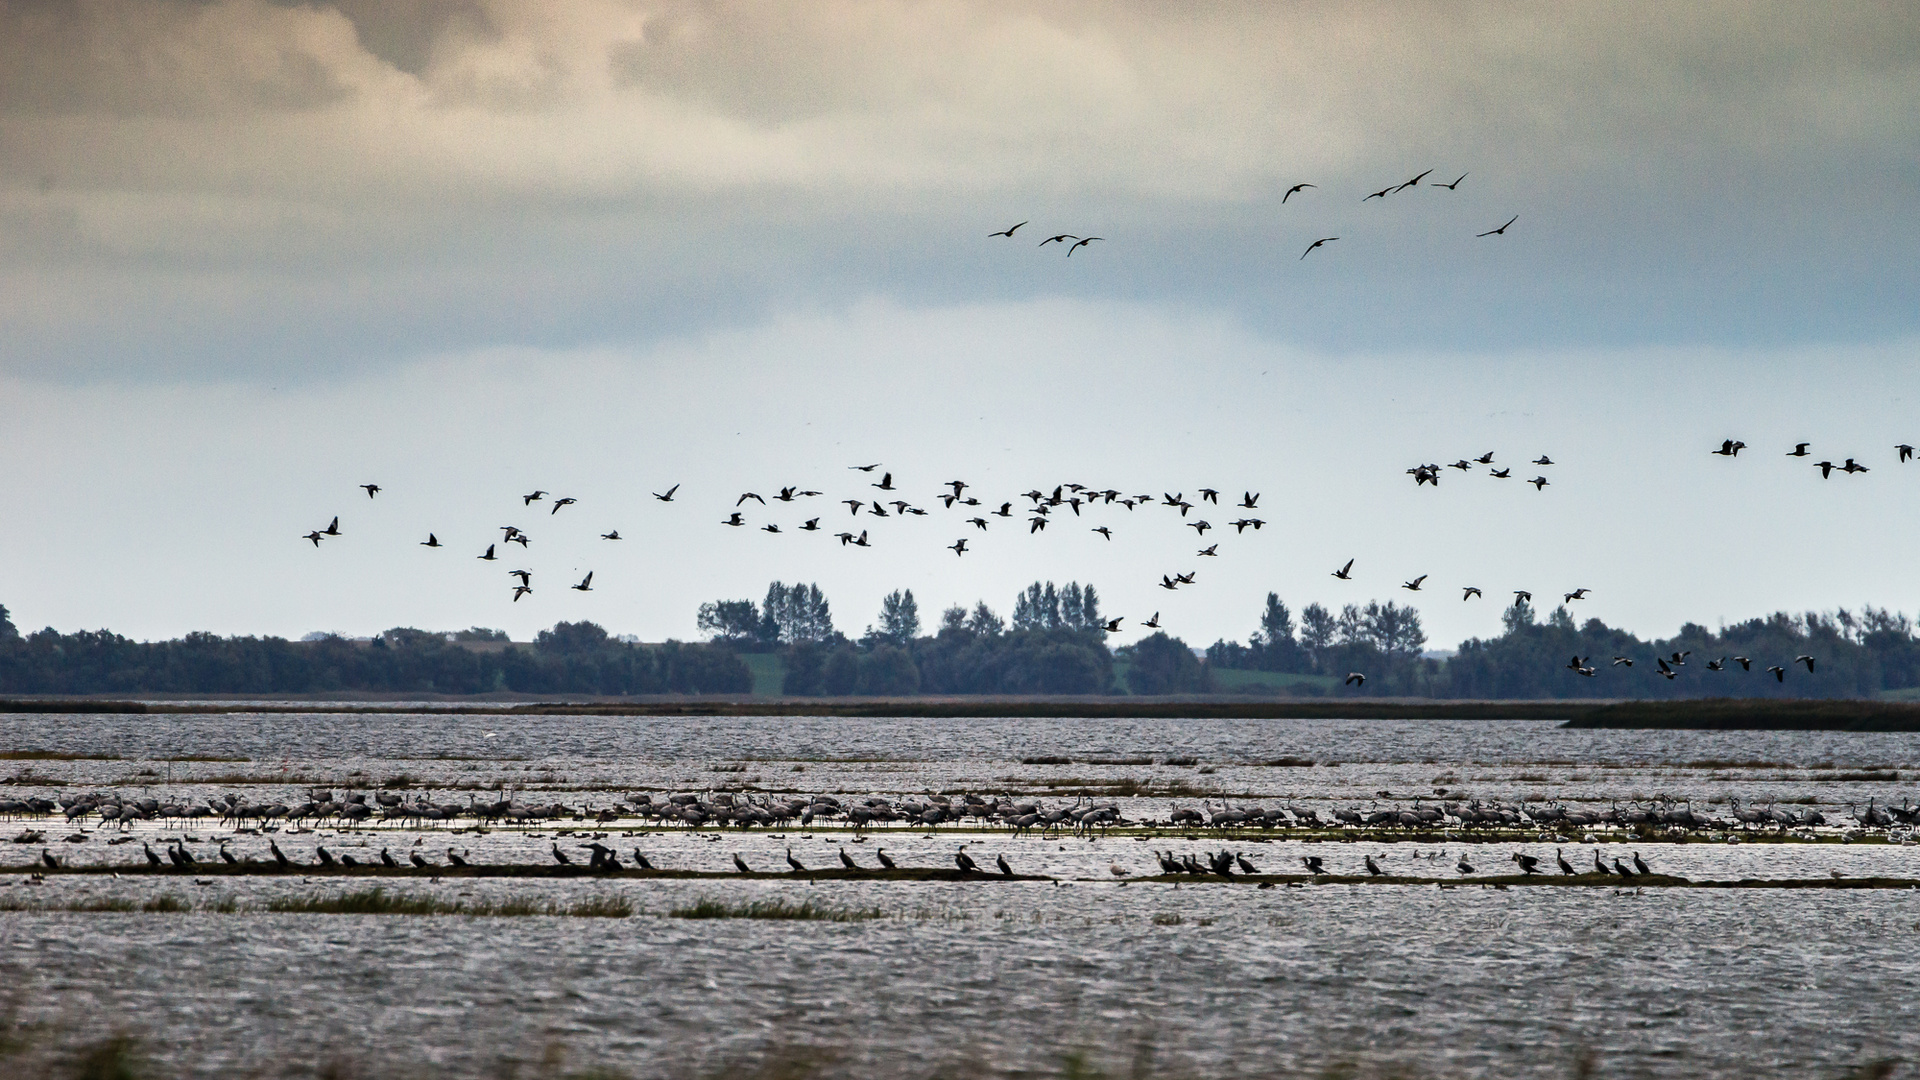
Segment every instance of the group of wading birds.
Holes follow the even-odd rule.
[[[1561,829],[1580,834],[1580,843],[1598,843],[1600,832],[1624,830],[1638,836],[1716,833],[1731,842],[1756,831],[1812,837],[1814,828],[1839,826],[1844,840],[1868,831],[1920,827],[1920,806],[1849,805],[1850,827],[1810,807],[1800,812],[1729,802],[1730,819],[1697,812],[1683,801],[1655,800],[1599,809],[1571,809],[1559,803],[1415,800],[1404,806],[1339,807],[1327,812],[1295,805],[1238,807],[1209,799],[1199,808],[1172,806],[1164,819],[1128,819],[1117,803],[1080,800],[1061,806],[1005,798],[923,796],[895,801],[876,796],[844,801],[832,796],[635,795],[602,809],[515,805],[511,799],[461,805],[404,800],[389,792],[343,794],[316,790],[301,804],[250,803],[229,794],[198,805],[93,793],[59,801],[42,798],[0,801],[0,813],[12,817],[64,816],[71,825],[92,819],[125,832],[136,821],[158,820],[169,825],[215,820],[245,835],[330,822],[341,827],[388,821],[409,828],[466,818],[478,834],[486,824],[574,821],[604,825],[635,816],[656,826],[774,828],[829,822],[853,825],[855,844],[865,843],[864,829],[875,826],[935,829],[944,823],[1001,826],[1019,834],[1094,836],[1114,827],[1231,831],[1298,829],[1314,832],[1433,835],[1465,842],[1493,842],[1519,831],[1536,831],[1539,842],[1574,843]],[[373,865],[427,869],[483,865],[448,845],[444,864],[428,856],[420,837],[402,860],[385,847],[366,860],[316,844],[310,855],[290,856],[269,836],[267,860],[233,853],[231,836],[217,841],[217,858],[226,865],[295,868]],[[1170,874],[1258,874],[1246,856],[1222,851],[1203,864],[1191,856],[1155,851],[1161,870]],[[203,862],[186,845],[198,838],[180,836],[163,841],[160,852],[140,839],[147,864],[189,869]],[[584,870],[605,873],[629,868],[600,832],[574,846],[589,853]],[[1629,878],[1652,873],[1638,854],[1609,868],[1594,850],[1595,872]],[[1517,851],[1510,857],[1527,876],[1539,872],[1540,860]],[[963,843],[953,858],[961,872],[981,872]],[[549,848],[556,865],[572,866],[577,861],[554,840]],[[1388,874],[1369,853],[1361,862],[1366,876],[1411,876]],[[45,833],[31,829],[13,838],[17,844],[46,844]],[[1323,855],[1300,860],[1312,875],[1328,874]],[[630,869],[660,869],[636,846]],[[860,864],[841,846],[839,860],[847,870],[874,870]],[[795,874],[816,870],[803,864],[788,848],[785,861]],[[66,865],[45,845],[39,859],[49,869]],[[884,850],[875,849],[878,870],[900,869]],[[1556,847],[1557,866],[1564,875],[1579,872]],[[1454,867],[1461,876],[1477,873],[1463,852]],[[740,873],[757,873],[738,852],[731,859]],[[1015,875],[1003,854],[994,863],[1003,876]],[[1133,873],[1116,861],[1108,869],[1117,878]],[[137,837],[122,835],[108,844],[132,843]],[[65,840],[84,842],[88,834],[75,832]]]

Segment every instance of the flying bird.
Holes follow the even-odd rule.
[[[358,486],[366,490],[371,500],[382,488],[376,484],[364,484]]]
[[[1359,672],[1350,672],[1344,681],[1343,685],[1350,685],[1363,686],[1366,679],[1366,675]]]
[[[1549,486],[1549,481],[1543,476],[1539,476],[1527,482],[1535,486],[1537,491],[1542,490],[1545,486]]]
[[[1807,449],[1810,443],[1805,442],[1795,443],[1795,449],[1784,456],[1799,457],[1803,457],[1810,456]]]
[[[514,588],[513,602],[518,602],[523,596],[532,593],[531,587],[527,585],[521,585]]]
[[[1243,492],[1243,498],[1239,504],[1240,508],[1247,509],[1256,509],[1260,493]]]
[[[1766,667],[1766,671],[1775,675],[1778,682],[1784,682],[1784,667],[1777,665]]]
[[[589,571],[580,583],[570,586],[571,589],[584,592],[591,591],[591,583],[593,576],[593,572]]]
[[[1118,633],[1124,617],[1117,617],[1106,622],[1105,631],[1108,633]]]
[[[1398,186],[1394,191],[1400,191],[1412,186],[1417,186],[1421,180],[1431,173],[1434,169],[1428,169]]]
[[[437,539],[436,535],[430,532],[428,541],[421,542],[419,546],[427,546],[433,548],[437,548],[443,546]]]
[[[1100,534],[1107,540],[1111,541],[1111,528],[1104,526],[1100,526],[1089,531]]]
[[[1410,591],[1420,591],[1424,581],[1428,575],[1423,574],[1408,582],[1404,582],[1401,587]]]
[[[485,553],[475,558],[485,561],[495,561],[497,557],[495,554],[495,545],[491,543]]]
[[[1069,247],[1067,254],[1069,258],[1074,251],[1093,242],[1103,240],[1104,238],[1094,236],[1081,239],[1076,243]]]
[[[662,502],[672,502],[679,485],[678,483],[663,493],[652,493],[653,497]]]
[[[1544,454],[1539,458],[1535,460],[1531,463],[1540,466],[1550,466],[1554,464],[1548,456]]]
[[[765,499],[757,493],[747,492],[740,495],[736,502],[736,507],[742,504],[748,499],[752,499],[764,506],[766,505]]]
[[[967,549],[966,545],[968,540],[961,538],[948,547],[955,552],[956,556],[963,556]]]
[[[1564,594],[1563,602],[1570,602],[1578,600],[1583,600],[1590,589],[1583,587]]]
[[[326,534],[316,530],[304,535],[303,538],[311,541],[314,545],[317,548]]]
[[[1463,601],[1468,599],[1482,596],[1481,588],[1468,586],[1463,588]]]
[[[523,506],[528,505],[534,501],[539,501],[548,493],[543,490],[537,490],[529,494],[523,495]]]
[[[880,483],[869,485],[872,487],[882,490],[894,490],[891,473],[885,472]]]
[[[1483,237],[1497,235],[1504,235],[1507,228],[1517,220],[1518,215],[1514,215],[1508,222],[1499,227],[1480,234],[1476,234],[1477,237]]]
[[[803,531],[818,531],[820,527],[818,523],[820,519],[816,517],[807,520],[800,528]]]
[[[336,515],[330,522],[327,528],[321,531],[324,535],[336,537],[341,535],[339,528],[339,520]]]
[[[1217,543],[1197,552],[1198,556],[1217,557],[1217,550],[1218,544]]]
[[[722,525],[741,526],[745,524],[742,514],[737,511],[731,513],[729,518],[722,521]]]
[[[1795,657],[1794,663],[1804,663],[1809,674],[1813,673],[1815,666],[1815,660],[1812,656],[1803,654]]]
[[[1516,606],[1522,603],[1530,602],[1532,598],[1532,594],[1528,591],[1524,590],[1514,590],[1515,601],[1514,602]]]
[[[867,465],[858,465],[849,467],[850,470],[855,470],[865,472],[870,472],[879,468],[881,463],[875,463]]]
[[[577,500],[570,497],[566,497],[554,500],[549,514],[557,514],[558,510],[565,506],[575,504]]]
[[[1079,240],[1080,237],[1070,234],[1058,234],[1042,241],[1039,246],[1045,246],[1050,243],[1063,242],[1070,240]]]
[[[1143,625],[1148,628],[1157,629],[1160,627],[1159,618],[1159,613],[1156,611],[1150,619],[1146,621]]]
[[[1338,570],[1334,572],[1330,575],[1342,580],[1351,580],[1350,572],[1355,560],[1350,558],[1344,566]]]
[[[1436,183],[1429,186],[1437,188],[1443,188],[1449,190],[1456,190],[1459,183],[1463,180],[1468,173],[1463,173],[1453,182],[1446,184],[1440,184]]]
[[[1740,449],[1746,448],[1746,443],[1728,439],[1723,441],[1719,449],[1712,451],[1713,454],[1732,457],[1737,455]]]
[[[778,525],[773,523],[769,523],[761,527],[761,531],[772,533],[780,533],[781,531]]]
[[[518,577],[523,585],[530,585],[530,581],[531,571],[522,569],[508,572],[510,577]]]
[[[1326,243],[1338,240],[1341,237],[1334,236],[1314,240],[1303,253],[1299,260],[1304,260],[1304,258],[1314,250],[1322,246]]]
[[[601,538],[605,540],[621,540],[622,538],[616,529],[607,533],[601,534]]]
[[[1305,189],[1318,187],[1310,183],[1298,183],[1289,188],[1283,195],[1283,205],[1290,199],[1291,195],[1298,193]]]
[[[1830,474],[1835,466],[1830,460],[1824,460],[1813,465],[1821,470],[1823,480],[1830,478]]]
[[[1029,222],[1024,221],[999,232],[990,233],[989,237],[1004,237],[1011,238],[1018,229]]]

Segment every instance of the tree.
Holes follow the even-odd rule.
[[[1184,642],[1161,631],[1134,644],[1130,651],[1131,662],[1127,675],[1128,688],[1135,694],[1156,695],[1205,692],[1210,686],[1209,672]]]
[[[1392,600],[1383,604],[1370,601],[1361,614],[1365,639],[1376,648],[1390,656],[1418,656],[1425,646],[1427,639],[1420,624],[1418,612],[1410,607],[1399,607]]]
[[[833,627],[828,603],[817,585],[794,584],[790,587],[776,580],[769,587],[763,603],[758,635],[767,645],[824,640],[832,635]]]
[[[606,631],[595,623],[583,621],[576,623],[559,622],[549,630],[540,631],[535,640],[536,647],[558,653],[587,653],[607,647],[611,641]]]
[[[1515,602],[1502,613],[1502,624],[1506,634],[1512,634],[1535,625],[1535,611],[1527,600],[1516,597]]]
[[[1302,670],[1302,646],[1295,640],[1292,614],[1276,593],[1269,592],[1260,619],[1260,628],[1250,637],[1251,649],[1249,658],[1254,667],[1262,670],[1289,672]]]
[[[920,626],[916,601],[911,590],[897,590],[883,598],[878,632],[870,631],[870,635],[904,646],[919,636]]]
[[[964,606],[956,604],[944,609],[941,616],[940,634],[967,632],[967,611]]]
[[[0,605],[0,641],[16,640],[20,637],[17,629],[11,621],[9,613],[4,605]]]
[[[1300,645],[1316,656],[1333,644],[1337,630],[1337,619],[1326,609],[1317,603],[1312,603],[1301,611]]]
[[[968,619],[967,629],[979,637],[997,637],[1005,631],[1005,624],[983,601],[979,601]]]
[[[751,600],[707,602],[698,609],[696,625],[700,631],[717,641],[740,643],[757,639],[761,630],[760,614]]]

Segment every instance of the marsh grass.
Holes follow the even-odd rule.
[[[0,760],[51,761],[84,761],[121,760],[118,756],[101,753],[84,753],[41,750],[17,750],[13,751],[0,751]]]
[[[270,900],[262,910],[274,913],[332,914],[451,915],[478,917],[556,916],[626,918],[635,913],[631,901],[615,896],[593,897],[567,904],[518,898],[483,902],[448,901],[424,895],[386,891],[383,887],[376,887],[337,894],[319,894]]]
[[[878,920],[887,917],[880,907],[863,908],[821,904],[809,899],[796,903],[782,899],[749,901],[734,903],[702,896],[691,904],[672,908],[667,913],[669,917],[691,919],[743,919],[846,922]]]

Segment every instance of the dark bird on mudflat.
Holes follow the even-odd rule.
[[[1003,855],[996,855],[996,864],[1003,876],[1009,877],[1013,876],[1013,872],[1009,864]]]
[[[1363,855],[1363,862],[1369,876],[1385,876],[1385,871],[1380,868],[1375,862],[1371,854]]]
[[[417,851],[410,851],[408,857],[410,862],[417,868],[429,868],[432,864],[427,860]]]
[[[1338,570],[1332,572],[1332,576],[1342,580],[1351,580],[1350,573],[1355,560],[1350,558],[1344,566]]]
[[[457,867],[465,867],[469,865],[469,859],[456,851],[450,846],[447,849],[447,857],[450,865]]]
[[[376,484],[364,484],[358,486],[366,490],[371,500],[382,488]]]
[[[1317,855],[1301,856],[1301,861],[1311,874],[1318,875],[1323,875],[1327,873],[1323,864],[1323,858]]]
[[[1577,871],[1566,859],[1561,849],[1556,848],[1556,862],[1560,870],[1563,875],[1571,876],[1576,875]]]
[[[1463,852],[1456,863],[1456,871],[1463,876],[1473,874],[1476,872],[1474,867],[1467,862]]]
[[[1514,852],[1511,857],[1514,862],[1518,864],[1524,875],[1532,875],[1539,872],[1538,867],[1539,859],[1519,852]]]
[[[787,847],[785,856],[786,861],[794,872],[803,873],[807,871],[807,867],[798,860],[793,854],[790,847]]]
[[[430,532],[428,541],[421,542],[419,546],[427,546],[433,548],[437,548],[443,546],[437,539],[436,535]]]
[[[653,865],[640,849],[636,848],[632,856],[635,867],[642,870],[652,870],[656,868]]]
[[[1024,221],[1004,230],[988,234],[991,237],[1004,237],[1011,238],[1018,229],[1030,222]]]
[[[523,495],[523,506],[529,505],[534,501],[538,501],[543,498],[548,493],[543,490],[537,490],[529,494]]]
[[[1337,241],[1340,237],[1336,236],[1332,236],[1315,240],[1309,245],[1300,258],[1301,261],[1314,250],[1329,242]]]
[[[963,873],[975,873],[979,871],[977,865],[971,857],[966,854],[964,843],[955,854],[955,863]]]
[[[584,592],[591,591],[591,583],[593,576],[593,572],[589,571],[580,583],[570,586],[571,589]]]
[[[1283,195],[1283,206],[1290,199],[1291,195],[1298,193],[1305,189],[1318,187],[1310,183],[1298,183],[1289,188]]]
[[[883,849],[876,849],[875,856],[878,862],[887,870],[892,870],[897,868],[895,862],[885,853]]]
[[[664,493],[652,493],[653,497],[662,502],[669,502],[673,501],[674,496],[680,484],[676,484]]]
[[[390,853],[387,848],[383,847],[379,855],[382,865],[389,868],[397,867],[397,862]]]
[[[733,862],[738,872],[745,874],[752,872],[742,857],[737,853],[733,855]]]
[[[550,510],[550,516],[557,513],[559,509],[569,505],[575,504],[577,500],[570,497],[565,497],[554,500]]]
[[[1504,235],[1507,228],[1517,220],[1518,215],[1514,215],[1508,222],[1499,227],[1480,234],[1476,234],[1477,237],[1484,237],[1498,235]]]

